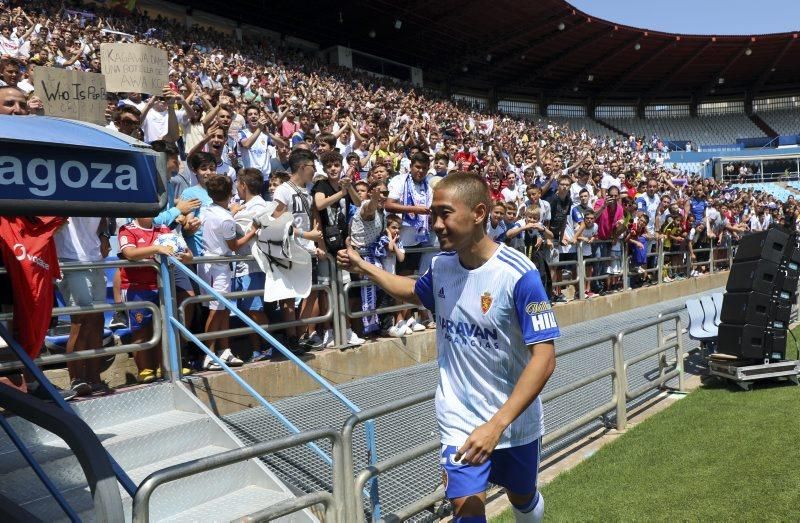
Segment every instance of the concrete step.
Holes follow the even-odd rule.
[[[180,411],[168,411],[133,421],[105,428],[97,436],[124,470],[130,470],[180,454],[187,449],[204,447],[211,443],[210,431],[213,420],[203,415]],[[39,463],[59,489],[65,490],[86,485],[86,480],[77,460],[72,454],[63,440],[58,439],[32,449]],[[6,454],[0,462],[0,490],[21,503],[42,498],[49,498],[50,494],[21,456]]]
[[[194,510],[200,506],[215,503],[220,498],[247,488],[255,489],[266,494],[248,505],[242,516],[269,505],[272,499],[281,500],[286,499],[287,494],[252,485],[252,476],[255,470],[253,464],[245,462],[217,469],[162,485],[154,492],[150,505],[150,516],[152,521],[161,521],[168,518],[176,518],[183,521],[182,512]],[[138,484],[153,472],[171,466],[227,451],[225,447],[207,446],[173,456],[129,471],[131,479]],[[94,515],[92,501],[88,486],[84,485],[64,491],[64,496],[73,508],[82,515],[83,521],[94,521]],[[57,503],[48,497],[27,501],[22,506],[44,521],[54,521],[67,520]],[[126,519],[130,521],[132,510],[132,500],[120,487]],[[221,506],[220,509],[232,509],[237,508]],[[253,510],[253,503],[261,503]]]
[[[250,486],[214,499],[208,502],[188,510],[177,516],[159,520],[163,522],[227,522],[237,519],[278,503],[290,497],[283,493],[252,486]],[[276,520],[282,522],[308,521],[309,520],[301,513]]]
[[[165,383],[74,403],[73,408],[95,432],[103,445],[137,485],[155,471],[238,448],[240,444],[227,429],[179,385]],[[259,461],[254,459],[195,475],[160,486],[151,498],[150,511],[151,521],[227,521],[265,508],[292,495]],[[39,463],[73,509],[85,521],[95,521],[92,498],[86,479],[77,460],[62,439],[21,419],[11,417],[10,421]],[[60,521],[67,517],[7,437],[3,434],[0,438],[0,492],[44,521]],[[119,485],[126,520],[132,517],[132,499]],[[308,512],[301,512],[286,521],[316,521]]]

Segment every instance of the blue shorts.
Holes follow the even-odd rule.
[[[129,317],[130,327],[133,332],[151,323],[153,314],[151,309],[133,309],[129,310]],[[129,289],[126,293],[126,301],[130,302],[135,301],[148,301],[157,304],[159,303],[159,295],[157,290],[133,290]]]
[[[240,310],[247,311],[259,311],[264,309],[263,292],[265,285],[265,273],[261,272],[254,272],[247,275],[233,278],[232,289],[233,292],[244,291],[261,291],[261,293],[253,297],[239,298],[237,302],[237,306]]]
[[[486,462],[477,466],[462,464],[453,460],[458,448],[454,446],[443,446],[440,455],[440,461],[443,473],[446,495],[450,500],[476,494],[486,491],[490,482],[503,487],[514,494],[523,495],[536,493],[541,440],[537,440],[525,445],[495,450]]]

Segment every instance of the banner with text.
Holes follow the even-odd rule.
[[[50,67],[35,67],[33,71],[33,82],[35,93],[43,102],[45,115],[65,118],[105,125],[106,94],[105,79],[102,74],[74,71]]]
[[[106,78],[106,89],[111,92],[136,92],[150,94],[160,94],[163,88],[168,83],[168,75],[170,67],[166,51],[154,47],[141,44],[125,43],[116,43],[112,44],[101,44],[101,56],[102,72]]]

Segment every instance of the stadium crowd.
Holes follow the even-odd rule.
[[[138,42],[166,49],[172,70],[162,92],[148,97],[138,93],[108,93],[108,127],[140,139],[169,156],[169,207],[155,218],[117,221],[100,218],[74,218],[55,236],[60,261],[98,262],[111,253],[132,261],[175,252],[174,248],[154,242],[159,235],[180,232],[189,249],[181,258],[249,253],[258,231],[252,220],[263,213],[294,215],[294,240],[317,260],[311,277],[321,284],[332,276],[328,258],[349,243],[373,263],[401,274],[424,273],[437,246],[429,212],[434,184],[454,171],[476,171],[486,178],[494,201],[486,227],[493,238],[521,250],[535,262],[554,303],[622,290],[623,265],[628,264],[632,287],[653,283],[660,269],[663,281],[698,276],[708,270],[711,255],[724,265],[729,247],[743,235],[776,224],[796,227],[798,210],[796,200],[778,201],[770,194],[729,187],[710,179],[669,169],[658,138],[597,136],[546,120],[535,122],[480,110],[424,89],[329,65],[278,42],[237,40],[228,35],[134,12],[126,17],[78,4],[67,6],[36,0],[13,6],[0,0],[0,114],[39,114],[43,108],[30,76],[40,65],[100,73],[100,43],[123,41]],[[372,335],[403,336],[437,326],[432,318],[411,310],[353,320],[345,341],[356,346]],[[292,298],[273,303],[259,297],[239,300],[239,307],[260,323],[318,317],[326,311],[320,293],[314,291],[297,306]],[[199,262],[196,272],[218,291],[265,289],[264,271],[254,262],[237,262],[232,266]],[[70,271],[58,285],[66,303],[80,305],[106,301],[106,283],[102,270]],[[330,323],[290,327],[280,335],[288,348],[297,353],[335,345]],[[147,269],[126,269],[115,284],[115,300],[158,300],[155,276]],[[75,316],[67,351],[100,347],[103,329],[102,318]],[[94,359],[70,364],[73,392],[85,396],[104,388]],[[252,354],[235,356],[226,337],[208,343],[230,366],[270,358],[260,339],[252,339]],[[368,312],[391,303],[391,299],[368,284],[351,292],[351,306]],[[158,354],[154,350],[136,354],[140,382],[158,378]],[[230,318],[222,306],[211,300],[205,317],[205,331],[227,330]],[[143,311],[133,311],[129,318],[116,318],[117,326],[130,323],[135,341],[147,339],[148,317]],[[182,297],[197,293],[188,280],[178,277],[176,283]],[[584,297],[569,289],[579,276],[586,277]],[[195,363],[207,371],[220,368],[207,356]],[[658,245],[663,247],[665,266],[656,268]],[[110,237],[118,236],[119,251],[112,253]],[[585,262],[585,270],[576,270],[579,257]]]

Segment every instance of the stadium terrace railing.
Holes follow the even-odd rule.
[[[338,304],[334,297],[337,293],[333,283],[317,284],[311,286],[311,292],[324,292],[327,299],[327,312],[319,316],[292,321],[260,325],[264,330],[268,332],[330,321],[337,315],[337,308]],[[207,333],[195,334],[196,338],[201,341],[212,340],[225,337],[232,337],[250,334],[254,331],[249,327],[240,327]],[[209,294],[201,294],[184,299],[178,306],[178,319],[184,324],[187,316],[187,307],[196,303],[204,303],[215,300],[215,297]],[[221,295],[229,299],[234,299],[263,295],[265,291],[235,291],[237,292],[221,293]],[[232,257],[199,257],[192,260],[189,264],[195,265],[199,263],[231,263]],[[236,256],[235,261],[252,261],[254,256]],[[331,268],[335,267],[335,262],[329,255],[325,260]]]
[[[617,334],[555,352],[558,358],[610,342],[612,347],[612,366],[542,395],[542,402],[547,403],[574,391],[608,377],[612,378],[610,400],[569,423],[545,435],[542,440],[543,444],[551,443],[612,411],[616,411],[616,428],[623,431],[627,425],[628,402],[637,399],[651,390],[665,386],[668,381],[678,378],[678,390],[685,391],[683,360],[685,356],[682,337],[666,338],[661,335],[664,324],[675,323],[676,334],[682,332],[680,314],[670,314],[624,330]],[[440,448],[441,442],[437,439],[432,439],[373,464],[358,472],[353,482],[347,482],[346,491],[348,521],[365,521],[362,491],[365,484],[382,474]],[[355,427],[359,424],[432,400],[436,391],[428,391],[394,401],[351,415],[341,428],[344,446],[345,471],[353,470],[353,450],[352,441]],[[656,326],[657,346],[649,351],[626,360],[624,353],[625,336]],[[432,492],[424,495],[407,506],[382,516],[384,521],[402,521],[444,499],[444,490],[439,488]],[[631,390],[628,380],[628,369],[630,365],[658,356],[659,376],[655,380]],[[666,361],[664,354],[674,349],[676,360],[671,364]],[[373,512],[373,521],[378,521]]]

